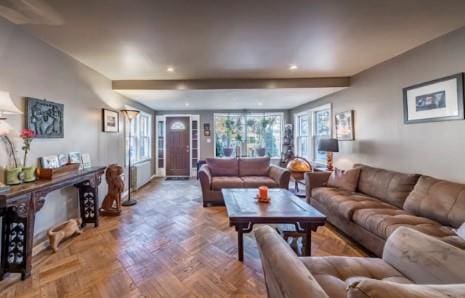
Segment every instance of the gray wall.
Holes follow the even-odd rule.
[[[213,137],[214,127],[213,125],[214,121],[214,113],[225,113],[244,112],[243,110],[237,111],[211,110],[204,110],[200,111],[194,110],[187,110],[183,111],[156,111],[156,115],[182,114],[187,114],[200,115],[200,158],[203,159],[214,156],[214,135]],[[248,112],[284,112],[284,123],[288,123],[289,115],[289,111],[287,110],[278,111],[274,110],[248,110]],[[212,135],[209,137],[205,137],[203,134],[203,123],[209,123],[211,128]],[[207,139],[210,139],[210,143],[207,142]]]
[[[37,157],[75,151],[90,153],[93,165],[107,165],[111,163],[118,163],[122,165],[124,161],[124,140],[122,130],[124,123],[120,123],[121,133],[101,133],[101,108],[120,109],[126,104],[136,107],[153,114],[152,110],[131,101],[119,95],[111,90],[111,81],[59,51],[34,38],[15,26],[0,18],[0,90],[9,91],[18,108],[24,111],[25,104],[24,97],[44,98],[64,104],[64,131],[65,137],[61,139],[37,139],[33,141],[31,154],[28,158],[31,164],[36,164]],[[36,238],[43,238],[45,231],[53,225],[72,217],[77,216],[77,199],[76,190],[71,188],[50,193],[42,210],[37,214],[35,230]],[[24,115],[9,116],[7,122],[14,127],[17,132],[24,127]],[[0,146],[0,166],[4,167],[7,163],[7,158],[3,146]],[[104,178],[100,189],[101,199],[106,192],[106,184]],[[21,139],[15,138],[19,152],[18,156],[22,156]]]
[[[355,113],[355,141],[340,142],[340,153],[335,154],[335,164],[341,168],[350,168],[354,162],[361,162],[390,169],[407,172],[416,172],[450,180],[465,182],[465,161],[464,157],[465,139],[465,121],[453,121],[404,125],[403,118],[402,88],[465,71],[465,28],[462,28],[354,76],[351,80],[351,87],[340,92],[296,108],[291,111],[292,115],[296,113],[326,103],[332,103],[334,113],[352,109]],[[363,60],[363,52],[359,58]]]

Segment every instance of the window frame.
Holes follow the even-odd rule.
[[[131,160],[132,165],[146,161],[151,160],[152,156],[152,115],[145,112],[141,111],[132,121],[131,126],[131,138],[134,143],[134,148],[131,148],[131,141],[129,138],[129,126],[130,124],[128,119],[125,119],[126,147],[126,152],[129,152],[130,148],[134,151],[133,157]],[[146,154],[142,156],[141,153],[141,146],[144,146],[147,145],[145,149]],[[126,166],[129,162],[130,154],[126,154]]]
[[[331,138],[333,134],[333,122],[332,118],[333,114],[332,107],[332,103],[323,104],[308,110],[294,114],[294,127],[296,127],[294,136],[295,152],[297,156],[303,157],[316,164],[325,164],[327,159],[317,159],[318,154],[316,154],[317,148],[316,149],[318,136],[316,133],[316,113],[321,112],[319,111],[329,110],[329,133],[328,137]],[[307,156],[301,156],[299,151],[300,147],[299,139],[300,137],[300,124],[299,119],[302,117],[308,117],[308,126],[307,131],[310,133],[307,137]]]
[[[242,132],[242,137],[244,145],[247,150],[248,147],[247,122],[247,117],[250,116],[258,117],[261,116],[276,116],[280,117],[279,133],[279,137],[277,139],[277,145],[278,151],[276,156],[270,156],[271,159],[280,159],[281,157],[283,148],[282,147],[284,128],[284,124],[285,120],[284,116],[284,112],[266,112],[249,111],[245,112],[241,112],[221,113],[214,113],[213,116],[212,131],[213,129],[214,157],[223,157],[217,155],[217,136],[216,129],[217,131],[216,122],[216,117],[227,117],[228,115],[234,117],[239,117],[243,120],[243,124],[244,128]],[[236,156],[234,151],[232,156]],[[246,153],[249,158],[248,153],[246,149]]]

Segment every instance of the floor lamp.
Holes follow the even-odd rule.
[[[129,122],[129,131],[128,152],[128,196],[126,201],[122,202],[123,207],[124,206],[131,206],[137,204],[137,200],[135,200],[131,199],[131,142],[132,120],[137,117],[137,116],[140,112],[136,110],[135,110],[123,109],[125,110],[120,110]]]

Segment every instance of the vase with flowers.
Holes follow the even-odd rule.
[[[33,130],[29,129],[23,129],[21,132],[20,136],[23,140],[23,145],[22,149],[24,152],[23,163],[22,174],[24,183],[25,182],[32,182],[36,180],[35,172],[36,168],[32,166],[27,166],[27,156],[30,150],[31,144],[35,136],[35,132]]]
[[[22,169],[19,165],[16,156],[16,152],[14,144],[10,138],[9,134],[11,133],[12,129],[8,126],[2,121],[0,121],[0,133],[1,131],[0,137],[5,146],[6,152],[9,158],[9,162],[5,169],[5,183],[8,185],[15,185],[21,183],[21,173]]]

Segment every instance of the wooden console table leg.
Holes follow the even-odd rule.
[[[98,192],[98,185],[100,184],[100,180],[98,177],[96,181],[85,181],[75,185],[79,190],[80,212],[82,220],[82,227],[84,227],[89,223],[94,223],[95,227],[98,227],[99,223],[98,210],[99,205]]]
[[[238,260],[241,262],[243,262],[244,255],[243,242],[243,234],[251,232],[253,228],[253,223],[241,223],[239,224],[235,224],[235,228],[238,233]]]
[[[30,276],[32,264],[32,249],[35,213],[34,203],[31,195],[28,195],[15,201],[14,204],[5,208],[2,221],[2,236],[1,268],[0,277],[2,280],[5,273],[21,273],[21,279],[23,280]]]

